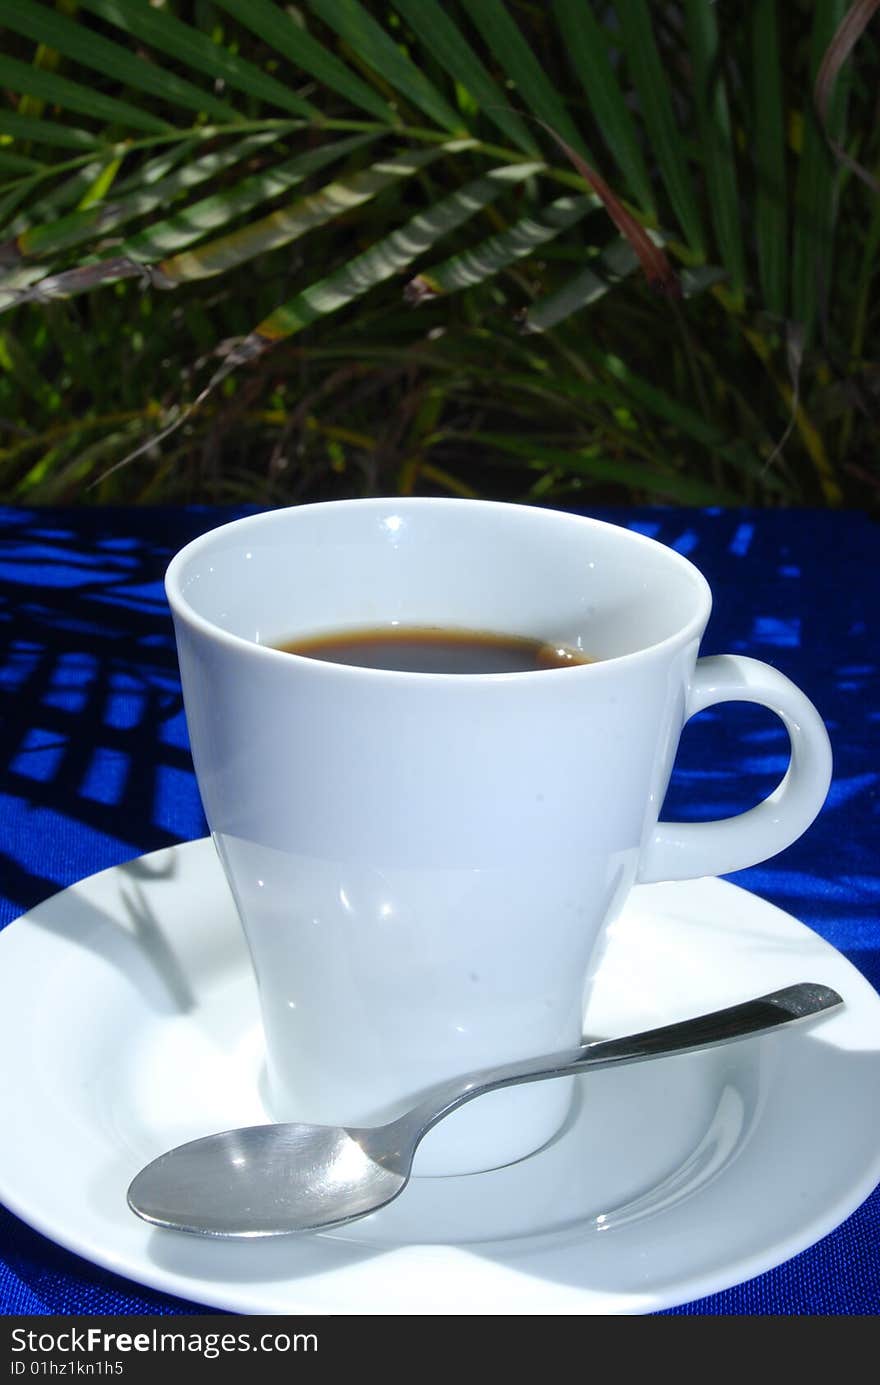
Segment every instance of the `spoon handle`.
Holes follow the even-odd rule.
[[[657,1057],[718,1046],[804,1019],[843,1004],[841,996],[829,987],[805,981],[728,1008],[628,1036],[592,1042],[576,1049],[477,1071],[435,1085],[418,1104],[392,1124],[416,1144],[431,1127],[462,1104],[491,1091],[507,1086],[576,1074],[583,1071],[638,1062]]]

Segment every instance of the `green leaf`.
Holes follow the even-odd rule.
[[[79,201],[77,210],[84,211],[91,207],[104,202],[117,177],[122,165],[123,159],[119,157],[105,164],[100,173]]]
[[[596,197],[566,197],[557,200],[536,215],[524,217],[507,230],[497,234],[471,249],[450,258],[439,265],[422,271],[415,282],[424,285],[429,295],[455,292],[492,277],[508,265],[530,254],[539,246],[553,239],[564,229],[576,223],[589,211],[601,205]],[[417,292],[410,297],[418,298]]]
[[[864,346],[865,335],[871,304],[871,284],[876,281],[878,257],[880,253],[880,198],[874,199],[871,218],[866,231],[864,247],[861,255],[854,296],[855,306],[852,327],[851,357],[855,360],[860,360]]]
[[[529,439],[491,432],[476,431],[466,434],[469,439],[566,474],[586,477],[599,481],[608,481],[646,491],[650,494],[690,504],[739,504],[741,497],[691,475],[663,471],[635,461],[621,461],[603,456],[592,449],[577,451],[533,443]]]
[[[623,360],[613,354],[588,347],[584,353],[597,368],[607,373],[620,385],[627,395],[678,431],[691,438],[705,448],[721,452],[731,441],[721,429],[687,406],[630,369]]]
[[[804,344],[809,345],[821,303],[826,299],[830,288],[837,179],[836,167],[808,94],[803,115],[803,141],[794,196],[794,225],[791,276],[792,317],[804,327]],[[825,0],[815,6],[810,45],[809,78],[804,90],[811,92],[822,58],[847,7],[849,0]],[[839,142],[843,141],[850,69],[846,66],[838,77],[830,102],[827,126],[829,137]]]
[[[754,117],[753,149],[755,168],[754,225],[760,283],[765,309],[781,318],[786,316],[788,251],[787,236],[787,190],[782,81],[783,64],[779,41],[776,0],[763,0],[751,7],[752,69],[752,89]]]
[[[48,303],[42,309],[42,314],[54,347],[72,366],[77,379],[90,390],[94,399],[100,399],[107,382],[102,386],[100,365],[93,351],[93,343],[89,335],[83,332],[81,324],[73,310],[66,303]]]
[[[640,102],[651,154],[658,166],[671,204],[677,216],[686,240],[699,259],[706,258],[702,227],[684,150],[684,141],[673,115],[670,78],[663,64],[656,45],[646,0],[627,0],[616,7],[628,64]]]
[[[140,0],[79,0],[80,8],[87,9],[193,70],[198,70],[239,90],[282,109],[313,118],[319,114],[316,108],[280,82],[261,71],[258,67],[215,43],[212,38],[178,19],[166,9],[159,9]]]
[[[586,153],[586,146],[558,91],[523,36],[522,32],[502,0],[461,0],[471,21],[481,34],[494,60],[502,66],[515,89],[537,117],[545,122],[571,144]]]
[[[5,238],[14,231],[12,227],[7,225],[7,220],[24,199],[31,193],[36,185],[36,180],[28,181],[23,179],[19,185],[0,195],[0,237]]]
[[[12,172],[30,172],[41,169],[43,166],[38,160],[9,151],[6,147],[0,145],[0,169],[6,169]]]
[[[497,168],[467,184],[374,245],[342,268],[306,289],[259,324],[248,340],[263,348],[279,339],[293,335],[320,317],[333,313],[407,267],[445,235],[468,220],[512,186],[541,171],[545,165],[534,162]]]
[[[81,167],[66,180],[36,200],[8,226],[7,235],[16,237],[39,225],[55,221],[64,209],[77,204],[108,161],[112,160],[115,151],[124,150],[124,143],[105,146],[103,160],[96,159]],[[139,166],[132,176],[120,178],[116,185],[116,198],[132,191],[139,191],[164,177],[180,162],[186,159],[200,147],[200,140],[182,138],[163,150],[161,154]],[[54,171],[51,165],[43,173],[50,173]]]
[[[264,253],[290,243],[306,233],[363,204],[397,181],[411,176],[450,149],[448,145],[403,153],[336,181],[259,221],[193,250],[162,261],[159,266],[161,286],[170,288],[181,282],[213,276]]]
[[[357,77],[300,23],[272,0],[214,0],[215,4],[264,40],[272,50],[286,57],[293,65],[294,71],[308,73],[322,84],[385,123],[399,124],[397,114],[365,83]]]
[[[239,119],[239,114],[233,107],[154,63],[143,59],[122,46],[104,38],[94,30],[32,0],[14,0],[3,17],[6,26],[16,32],[55,49],[65,57],[112,78],[114,82],[134,87],[171,104],[211,114],[218,120]]]
[[[44,219],[55,219],[60,211],[77,204],[81,198],[99,175],[107,160],[95,160],[83,166],[65,178],[29,206],[25,214],[20,214],[9,227],[10,233],[15,236],[21,233],[33,218],[36,223]]]
[[[162,134],[170,129],[168,123],[128,103],[104,95],[97,90],[0,54],[0,85],[16,93],[26,93],[51,103],[112,124],[119,123],[128,128]]]
[[[47,381],[30,353],[16,335],[11,332],[0,333],[0,370],[9,375],[26,396],[31,397],[45,412],[52,414],[61,401],[57,392]]]
[[[744,301],[746,270],[739,197],[737,188],[735,154],[728,103],[721,61],[721,49],[715,7],[706,4],[704,0],[686,0],[685,8],[701,154],[712,216],[722,261],[730,277],[730,286],[735,303],[740,307]]]
[[[357,0],[308,0],[310,8],[351,46],[361,59],[411,103],[426,114],[444,130],[464,133],[462,118],[447,102],[423,73]]]
[[[99,137],[89,132],[53,122],[30,118],[8,110],[0,110],[0,134],[10,135],[17,140],[46,144],[56,147],[89,150],[98,145]]]
[[[511,107],[507,96],[497,85],[460,31],[437,0],[394,0],[394,7],[405,19],[431,56],[473,97],[485,116],[499,128],[515,146],[534,156],[540,153],[535,137]],[[330,3],[337,7],[340,0],[318,0],[316,7]],[[484,0],[482,13],[484,24],[490,17]]]
[[[584,342],[579,348],[581,353],[596,369],[619,385],[624,401],[633,402],[670,426],[678,433],[693,440],[706,450],[707,456],[716,456],[759,483],[764,490],[780,494],[786,491],[784,483],[774,475],[767,473],[764,461],[746,440],[732,437],[721,428],[669,393],[633,371],[621,358]]]
[[[554,13],[568,57],[581,83],[603,137],[628,185],[632,197],[647,215],[656,218],[656,203],[633,119],[624,99],[611,62],[606,34],[597,22],[590,0],[554,0]]]
[[[574,313],[603,297],[620,279],[627,276],[637,268],[639,261],[630,243],[622,236],[613,241],[594,263],[595,267],[584,269],[561,288],[535,301],[529,309],[524,322],[527,330],[539,332],[548,330]]]

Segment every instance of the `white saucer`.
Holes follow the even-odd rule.
[[[201,1133],[265,1120],[258,1094],[262,1060],[255,991],[234,910],[209,840],[158,852],[99,874],[50,899],[0,933],[0,1109],[13,1136],[0,1146],[0,1196],[16,1214],[65,1247],[140,1283],[218,1308],[250,1313],[553,1315],[653,1311],[718,1291],[774,1266],[816,1241],[852,1212],[880,1180],[880,997],[846,960],[793,917],[718,879],[637,888],[598,966],[586,1024],[588,1034],[624,1033],[727,1004],[801,979],[828,983],[842,992],[847,1008],[815,1022],[746,1043],[585,1077],[578,1107],[563,1134],[537,1155],[497,1172],[446,1179],[417,1179],[395,1205],[336,1234],[252,1243],[208,1241],[149,1229],[127,1210],[124,1191],[139,1167],[164,1149]]]

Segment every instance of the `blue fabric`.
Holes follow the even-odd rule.
[[[161,581],[169,558],[184,542],[243,511],[193,509],[0,510],[0,927],[57,890],[93,872],[158,847],[203,835],[206,829],[191,769],[172,632]],[[864,515],[850,513],[726,510],[634,509],[594,512],[650,535],[684,553],[702,569],[713,589],[716,603],[702,652],[747,651],[774,664],[808,692],[826,717],[835,752],[835,777],[828,804],[808,834],[775,860],[737,875],[737,881],[794,914],[838,948],[880,989],[880,895],[876,843],[880,718],[877,694],[878,530]],[[671,1311],[684,1314],[874,1314],[880,1310],[880,1192],[876,1192],[840,1229],[780,1268],[731,1290]],[[728,705],[697,718],[686,731],[664,815],[678,817],[720,816],[743,810],[763,796],[788,759],[786,734],[766,710]],[[17,1314],[171,1313],[200,1310],[114,1276],[63,1251],[0,1208],[0,1311]]]

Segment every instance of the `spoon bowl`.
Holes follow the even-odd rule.
[[[221,1132],[183,1144],[152,1161],[133,1180],[127,1193],[130,1209],[153,1226],[214,1237],[253,1238],[329,1229],[368,1215],[395,1199],[409,1183],[416,1147],[431,1128],[466,1102],[500,1088],[717,1046],[806,1019],[844,1003],[836,991],[815,983],[800,983],[732,1007],[626,1037],[594,1042],[573,1050],[486,1069],[436,1084],[423,1094],[418,1104],[394,1121],[380,1127],[340,1127],[294,1123],[265,1124]]]
[[[396,1198],[409,1181],[412,1154],[381,1164],[370,1156],[360,1138],[371,1132],[301,1123],[244,1127],[185,1143],[156,1160],[140,1173],[129,1189],[129,1204],[137,1214],[154,1225],[211,1236],[252,1238],[322,1229],[360,1218]]]

